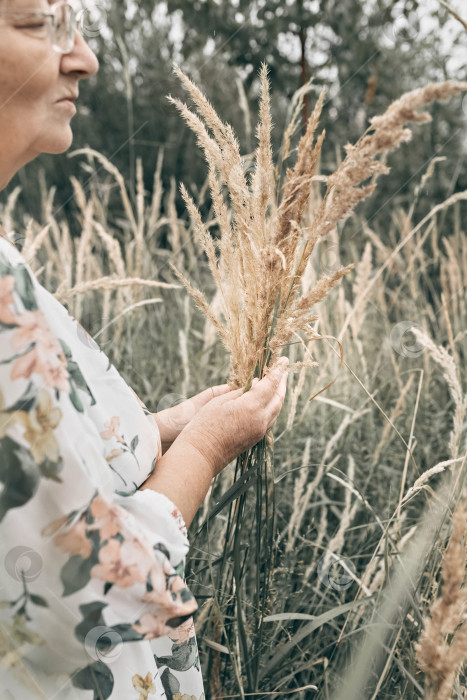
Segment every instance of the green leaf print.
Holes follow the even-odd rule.
[[[132,482],[134,486],[135,487],[133,491],[129,492],[127,491],[123,491],[115,490],[115,494],[122,497],[126,497],[134,495],[137,489],[138,491],[138,486]]]
[[[38,310],[38,307],[35,295],[34,286],[28,270],[22,265],[14,268],[13,273],[15,280],[15,291],[19,296],[24,306],[27,311],[34,311]]]
[[[58,476],[63,468],[63,461],[61,457],[56,463],[50,460],[47,456],[39,466],[42,474],[44,477],[56,482],[57,483],[63,483],[61,478]]]
[[[87,634],[94,628],[98,626],[105,626],[105,622],[102,614],[102,610],[107,607],[107,604],[100,601],[95,601],[91,603],[80,605],[79,609],[84,619],[76,626],[74,631],[76,637],[80,642],[84,642]]]
[[[77,410],[82,413],[84,410],[83,406],[77,394],[76,389],[80,389],[88,395],[91,401],[92,406],[96,404],[96,401],[81,371],[79,366],[72,358],[72,353],[68,345],[61,339],[59,340],[63,351],[67,361],[67,370],[69,374],[70,384],[72,388],[70,399]]]
[[[28,386],[20,398],[12,405],[5,409],[5,412],[12,413],[18,411],[31,412],[37,403],[37,388],[31,381]]]
[[[11,330],[15,328],[17,328],[17,324],[6,324],[2,322],[0,322],[0,333],[6,331]]]
[[[174,696],[180,693],[180,684],[176,677],[172,674],[167,667],[161,675],[161,680],[166,694],[167,700],[173,700]],[[155,655],[156,663],[158,659]]]
[[[23,357],[28,354],[31,350],[33,350],[36,345],[35,343],[31,343],[30,345],[25,348],[20,352],[14,355],[9,357],[1,362],[0,361],[0,366],[3,365],[8,365],[17,360]]]
[[[29,452],[9,437],[4,437],[0,442],[0,453],[2,457],[0,464],[0,481],[5,485],[0,497],[0,522],[10,509],[21,507],[31,500],[39,486],[41,476],[39,467],[32,458]]]
[[[78,364],[74,361],[69,361],[67,365],[67,369],[70,375],[70,376],[77,388],[88,394],[91,400],[91,405],[95,405],[96,401],[83,375],[82,374]]]
[[[108,604],[97,601],[94,602],[80,606],[80,611],[83,616],[83,620],[75,628],[75,636],[81,642],[85,642],[87,635],[93,630],[102,628],[99,635],[94,641],[96,649],[103,654],[107,653],[114,647],[126,642],[130,642],[141,641],[145,636],[138,632],[128,623],[120,623],[111,627],[106,624],[102,612]]]
[[[199,661],[196,638],[193,637],[182,643],[175,643],[172,647],[171,655],[162,657],[156,657],[159,664],[164,665],[175,671],[186,671],[194,667],[199,668]]]
[[[175,574],[183,578],[185,573],[185,565],[184,561],[181,561],[178,565],[174,567]]]
[[[70,399],[75,409],[80,413],[84,413],[84,407],[78,395],[75,387],[72,381],[70,381]]]
[[[109,628],[118,634],[123,642],[129,642],[140,641],[144,639],[144,635],[138,632],[133,628],[131,624],[125,623],[120,623]]]
[[[93,690],[94,694],[92,700],[105,700],[110,697],[114,686],[114,678],[111,670],[107,665],[100,661],[96,662],[82,669],[72,676],[72,683],[74,687],[87,690]]]
[[[98,563],[98,559],[93,552],[90,557],[85,559],[79,555],[70,556],[70,558],[62,568],[60,575],[64,588],[63,597],[73,594],[85,587],[89,582],[91,578],[90,573],[93,566]]]
[[[15,291],[18,295],[27,311],[35,311],[39,309],[36,301],[33,282],[27,268],[22,264],[14,266],[4,257],[0,256],[0,277],[13,276],[15,280]]]
[[[46,600],[41,596],[34,594],[30,594],[29,597],[30,601],[36,605],[44,607],[49,607],[49,606]]]

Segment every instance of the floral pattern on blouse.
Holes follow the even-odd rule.
[[[71,700],[132,700],[166,698],[170,700],[204,700],[204,694],[192,615],[198,607],[183,578],[188,543],[186,528],[179,511],[167,497],[148,489],[138,490],[153,471],[162,451],[157,422],[86,332],[38,282],[22,257],[10,243],[0,237],[0,559],[0,684],[5,698]]]

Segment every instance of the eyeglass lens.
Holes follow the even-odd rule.
[[[73,48],[75,38],[76,22],[74,11],[68,4],[61,4],[56,7],[54,25],[54,44],[60,51],[66,53],[70,52]]]

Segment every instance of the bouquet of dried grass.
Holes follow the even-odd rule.
[[[386,154],[411,138],[411,131],[404,126],[409,122],[429,122],[430,116],[419,109],[435,100],[444,100],[466,89],[467,83],[449,82],[428,85],[404,95],[389,107],[385,114],[373,118],[368,129],[355,145],[346,145],[346,157],[334,173],[325,178],[316,176],[325,134],[317,132],[325,94],[321,92],[298,146],[295,167],[288,169],[282,187],[278,186],[271,144],[271,114],[267,67],[263,65],[261,72],[261,98],[254,172],[247,178],[238,142],[231,126],[221,121],[211,104],[193,82],[175,66],[175,71],[195,103],[196,113],[179,100],[169,98],[195,133],[208,163],[210,191],[219,232],[218,240],[214,241],[194,202],[182,184],[181,190],[196,234],[220,294],[221,310],[217,313],[201,291],[194,288],[182,273],[175,270],[201,311],[211,320],[230,355],[230,384],[248,390],[254,377],[262,378],[297,334],[304,333],[308,339],[320,338],[311,325],[317,318],[313,309],[352,268],[352,263],[320,278],[310,290],[304,293],[301,283],[316,244],[349,216],[357,205],[374,191],[378,177],[389,170],[383,159]],[[215,649],[208,668],[212,698],[221,692],[219,643],[227,646],[234,666],[241,694],[245,692],[244,673],[249,693],[257,691],[260,674],[260,659],[263,646],[263,621],[268,609],[274,538],[274,483],[271,439],[264,441],[237,459],[234,485],[211,513],[210,518],[229,505],[223,557],[217,571],[217,605],[211,605],[212,617],[211,645]],[[325,190],[313,214],[310,226],[302,230],[301,222],[311,194],[313,180],[324,181]],[[298,103],[284,138],[282,164],[288,156],[290,140],[298,125],[301,107]],[[255,591],[253,610],[247,610],[242,600],[247,578]],[[256,509],[245,518],[246,498],[251,485],[256,485]],[[254,554],[250,553],[247,567],[242,538],[248,542],[250,532],[254,532]],[[290,367],[313,365],[310,359]]]

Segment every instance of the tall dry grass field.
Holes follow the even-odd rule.
[[[176,213],[175,186],[164,192],[161,183],[162,155],[155,164],[153,193],[145,193],[140,162],[137,197],[132,201],[121,174],[99,154],[89,151],[76,154],[87,166],[102,166],[85,191],[78,178],[73,180],[81,237],[72,240],[67,221],[55,211],[54,193],[44,182],[42,221],[17,220],[17,191],[1,207],[0,218],[41,280],[79,319],[154,412],[211,384],[228,380],[247,389],[253,376],[261,376],[280,353],[291,359],[287,400],[271,440],[242,464],[232,465],[217,478],[191,529],[192,546],[187,575],[201,607],[196,621],[208,697],[369,699],[378,698],[463,698],[466,684],[465,549],[466,456],[467,240],[464,227],[467,193],[447,196],[414,221],[414,203],[420,191],[447,164],[434,158],[413,190],[410,206],[393,205],[384,233],[359,217],[357,203],[372,193],[378,177],[387,171],[386,153],[410,138],[405,123],[427,119],[422,107],[467,87],[463,85],[429,86],[404,97],[375,122],[330,175],[320,174],[319,100],[301,142],[296,132],[299,98],[281,151],[289,168],[280,182],[269,144],[267,75],[263,70],[259,144],[253,181],[245,179],[244,162],[232,131],[220,121],[196,87],[182,76],[199,114],[178,105],[207,151],[210,215],[202,221],[197,208],[204,203],[184,188],[190,218]],[[195,307],[173,269],[182,273],[205,316]],[[120,212],[109,212],[109,196],[115,189],[121,197]],[[445,211],[453,211],[454,228],[441,227]],[[360,233],[346,240],[346,217]]]

